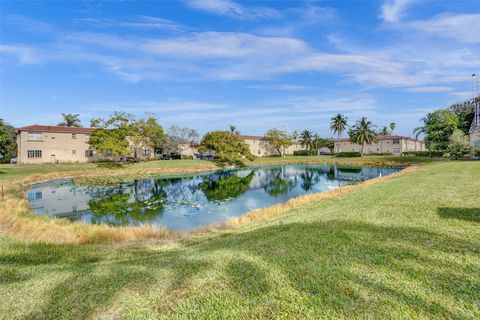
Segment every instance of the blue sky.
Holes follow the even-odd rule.
[[[477,0],[460,2],[419,0],[354,1],[271,1],[189,0],[183,1],[90,1],[0,2],[0,116],[16,126],[59,123],[61,112],[80,113],[83,125],[88,126],[91,118],[106,117],[114,111],[125,111],[141,117],[147,112],[154,112],[165,127],[175,124],[192,127],[203,133],[235,124],[243,134],[262,134],[271,127],[280,127],[290,131],[308,129],[330,137],[329,120],[336,112],[347,115],[351,124],[365,114],[378,126],[397,122],[397,134],[410,135],[427,111],[471,96],[472,74],[480,72],[480,4]]]

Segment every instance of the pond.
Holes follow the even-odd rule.
[[[401,170],[403,168],[381,167],[359,167],[323,164],[313,165],[289,165],[253,167],[187,176],[167,177],[158,177],[146,179],[140,179],[130,183],[120,183],[114,186],[87,186],[79,185],[68,179],[55,180],[33,185],[27,193],[29,203],[32,209],[39,215],[97,224],[107,224],[117,226],[149,224],[168,228],[172,230],[185,231],[208,224],[224,221],[232,217],[242,215],[254,209],[268,207],[308,193],[323,192],[376,177],[388,175]]]

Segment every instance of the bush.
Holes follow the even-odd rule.
[[[385,152],[383,153],[370,153],[367,155],[380,156],[392,156],[393,154],[389,152]]]
[[[293,154],[295,156],[309,156],[309,151],[307,150],[296,150],[298,151],[294,151]]]
[[[474,157],[475,156],[476,157],[480,157],[480,148],[475,148],[472,153]]]
[[[361,157],[361,156],[360,152],[341,152],[337,154],[337,157]]]
[[[181,155],[181,159],[186,160],[193,160],[193,155]]]
[[[405,152],[401,154],[404,156],[408,156],[427,157],[440,157],[444,156],[445,151],[411,151],[409,152]]]

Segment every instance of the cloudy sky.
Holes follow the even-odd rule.
[[[422,116],[432,109],[472,96],[472,73],[480,73],[480,3],[475,1],[392,0],[378,1],[275,1],[187,0],[166,2],[92,1],[0,2],[0,116],[16,126],[59,123],[61,112],[80,113],[83,125],[88,126],[91,118],[106,117],[114,111],[125,111],[142,117],[146,112],[154,112],[165,127],[175,124],[192,127],[203,133],[209,130],[226,128],[228,124],[235,124],[243,134],[261,134],[271,127],[281,127],[290,131],[308,129],[329,137],[329,118],[337,113],[345,113],[351,122],[366,114],[378,126],[396,121],[398,134],[410,135]]]

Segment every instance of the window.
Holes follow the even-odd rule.
[[[76,133],[72,133],[72,139],[76,139]]]
[[[143,156],[146,157],[150,156],[150,150],[146,149],[144,149],[143,152]]]
[[[258,154],[260,155],[261,154],[261,150],[258,150]]]
[[[474,147],[476,148],[480,148],[480,140],[476,140],[478,141],[474,141]]]
[[[396,147],[392,148],[392,153],[400,153],[400,149],[401,148]]]
[[[400,144],[400,139],[393,139],[393,144]]]
[[[85,141],[88,142],[90,138],[90,135],[85,135]]]
[[[30,158],[41,158],[42,156],[42,151],[40,150],[28,150],[27,153],[27,157]]]
[[[41,141],[43,140],[43,136],[42,132],[28,132],[28,140],[37,141]]]
[[[93,157],[93,150],[85,150],[85,157]]]
[[[41,191],[32,191],[28,193],[28,200],[30,201],[35,200],[39,200],[43,198],[43,195]]]
[[[76,155],[76,150],[72,150],[72,155]]]

